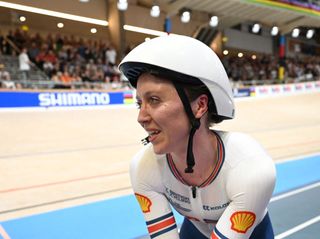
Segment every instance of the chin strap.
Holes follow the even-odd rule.
[[[188,141],[187,154],[187,160],[186,158],[187,168],[185,169],[185,173],[193,173],[193,168],[195,164],[195,160],[193,152],[193,138],[195,134],[197,129],[199,129],[200,125],[201,125],[200,120],[200,119],[195,118],[194,114],[193,114],[189,100],[182,86],[179,84],[173,81],[173,83],[180,98],[184,106],[184,108],[191,124],[191,128]]]

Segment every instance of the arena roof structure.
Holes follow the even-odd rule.
[[[291,3],[301,1],[271,0],[156,0],[128,0],[129,5],[125,15],[125,20],[124,24],[130,24],[135,26],[144,27],[159,31],[163,31],[163,22],[166,17],[177,18],[182,9],[188,9],[192,11],[191,22],[198,27],[204,26],[208,24],[210,16],[215,15],[219,17],[219,22],[218,29],[226,29],[244,22],[260,23],[262,26],[271,27],[275,25],[279,28],[281,34],[286,34],[292,31],[294,27],[320,28],[320,6],[313,8],[307,5],[298,6]],[[17,19],[21,14],[27,15],[27,27],[32,27],[36,29],[46,29],[47,32],[57,32],[57,16],[51,15],[52,16],[37,14],[22,10],[5,7],[3,3],[26,5],[33,7],[81,16],[107,22],[107,26],[110,16],[109,9],[111,5],[115,6],[116,0],[90,0],[83,3],[78,0],[67,0],[69,1],[58,0],[54,1],[46,0],[25,1],[21,0],[6,0],[0,2],[0,24],[15,27],[21,25]],[[69,34],[82,35],[88,34],[86,23],[82,22],[63,19],[69,23],[65,25],[64,31]],[[142,17],[140,13],[134,13],[138,8],[143,9],[148,13],[153,4],[159,4],[162,18],[154,19],[148,14]],[[98,30],[95,36],[104,37],[108,31],[106,26],[94,24]],[[179,30],[184,31],[190,27],[186,25]],[[149,25],[157,20],[158,24]],[[190,32],[186,31],[185,34],[191,36]],[[126,16],[131,14],[131,18]]]
[[[291,2],[289,1],[249,0],[173,0],[163,0],[158,2],[161,8],[165,11],[168,16],[178,14],[180,9],[186,8],[195,11],[217,15],[219,18],[221,23],[220,28],[227,28],[245,21],[257,21],[268,26],[276,25],[280,28],[282,33],[285,34],[291,31],[295,27],[301,26],[312,27],[320,27],[320,11],[314,8],[310,8],[309,6],[301,6],[286,4],[283,2]],[[154,2],[153,0],[139,0],[137,2],[150,8]]]

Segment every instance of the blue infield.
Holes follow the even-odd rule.
[[[133,239],[138,237],[147,233],[142,214],[134,196],[131,195],[89,204],[63,209],[41,214],[1,222],[0,227],[1,225],[12,239],[72,239],[70,238],[85,239],[91,238],[98,239]],[[320,154],[317,155],[277,164],[277,182],[274,195],[280,194],[305,185],[320,181]],[[177,224],[182,223],[182,217],[175,212]]]

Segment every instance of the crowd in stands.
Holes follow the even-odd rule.
[[[73,36],[64,36],[57,34],[53,35],[49,33],[45,38],[39,34],[31,35],[28,32],[17,29],[16,31],[9,31],[6,37],[20,49],[26,49],[30,64],[36,66],[45,72],[48,77],[54,84],[55,88],[72,88],[78,85],[85,88],[93,88],[104,89],[109,87],[115,89],[123,86],[122,78],[117,68],[117,53],[115,47],[110,43],[100,41],[77,39]],[[281,62],[277,56],[269,55],[257,55],[256,59],[250,56],[238,57],[224,56],[222,60],[231,81],[238,85],[253,84],[270,84],[277,83],[278,79],[278,70]],[[314,57],[294,58],[286,58],[284,63],[285,67],[285,76],[286,82],[293,82],[313,79],[320,80],[320,57],[312,56]],[[19,61],[22,53],[18,52],[6,42],[0,31],[0,54],[13,55],[19,55]],[[27,72],[24,68],[19,70]]]
[[[55,82],[55,88],[69,88],[78,84],[83,87],[92,88],[100,88],[111,85],[113,89],[121,86],[120,77],[120,73],[117,68],[117,53],[113,45],[107,42],[79,39],[72,36],[62,36],[58,34],[53,35],[49,33],[45,38],[39,34],[31,35],[27,32],[17,29],[15,32],[9,31],[6,37],[20,49],[26,48],[28,56],[33,65],[39,68],[45,72],[49,79]],[[19,55],[11,45],[7,43],[1,43],[0,50],[0,54],[13,55]]]
[[[272,84],[281,82],[279,79],[279,69],[281,60],[276,55],[259,55],[254,58],[251,56],[245,56],[240,58],[236,56],[232,57],[225,57],[222,59],[228,75],[231,81],[238,85]],[[296,58],[287,57],[284,61],[284,78],[286,83],[290,83],[311,80],[320,80],[320,57],[312,56],[308,57]]]

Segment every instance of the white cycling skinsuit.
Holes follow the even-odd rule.
[[[273,237],[272,227],[267,212],[267,206],[272,195],[275,183],[275,169],[273,161],[259,144],[253,139],[245,134],[214,131],[218,140],[217,163],[212,173],[207,180],[197,187],[188,185],[183,179],[177,170],[170,154],[164,155],[155,155],[151,144],[142,149],[133,159],[130,169],[132,186],[145,218],[150,237],[160,239],[178,239],[187,237],[179,236],[176,224],[170,205],[178,212],[185,217],[185,220],[196,230],[190,230],[190,238],[201,238],[196,234],[192,235],[193,231],[197,231],[203,238],[241,239],[248,238],[268,239]],[[256,232],[257,227],[260,232]]]

